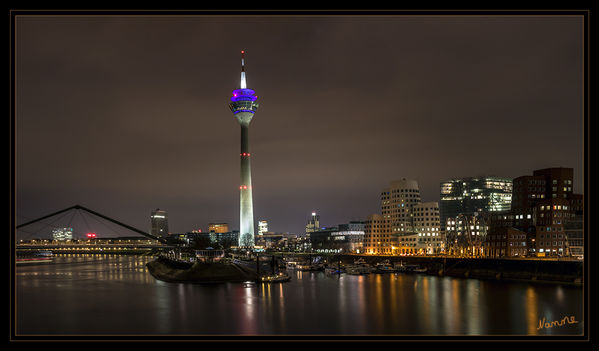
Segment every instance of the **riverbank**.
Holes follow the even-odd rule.
[[[410,256],[402,257],[374,257],[365,255],[361,257],[371,264],[387,259],[394,263],[416,264],[427,269],[427,274],[433,275],[481,279],[489,279],[507,281],[518,281],[573,284],[582,286],[583,280],[583,261],[562,261],[531,259],[502,259],[480,258],[455,258]],[[357,256],[346,256],[341,260],[357,259]]]
[[[176,262],[162,257],[160,257],[155,260],[148,262],[146,265],[151,275],[157,279],[168,282],[203,283],[243,282],[256,279],[256,274],[245,268],[234,264],[225,262],[205,263],[201,262],[189,263]]]

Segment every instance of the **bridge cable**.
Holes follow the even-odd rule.
[[[72,228],[71,225],[73,219],[76,214],[76,210],[74,211],[73,212],[73,213],[67,225],[70,228]]]
[[[78,228],[78,230],[73,230],[73,234],[78,234],[77,235],[77,238],[81,239],[82,237],[83,239],[85,238],[85,234],[82,230],[81,232]],[[72,220],[78,213],[82,218],[82,216],[79,212],[77,208],[76,207],[73,213],[73,215],[71,219]],[[69,224],[70,226],[70,221]],[[74,236],[75,239],[75,235]]]
[[[50,227],[54,229],[59,228],[56,226],[51,225],[63,217],[69,212],[67,211],[53,221],[48,224],[41,222],[44,226],[40,228],[36,231],[32,233],[28,236],[25,238],[30,238],[32,235],[37,234],[43,229],[46,227]],[[20,230],[22,230],[21,228]]]
[[[88,233],[92,232],[90,231],[91,229],[91,225],[90,227],[85,217],[82,213],[78,212],[82,218],[88,230],[87,231]]]
[[[94,219],[103,225],[108,229],[117,235],[118,238],[119,234],[118,232],[111,228],[105,223],[101,221],[99,220],[101,219],[95,218],[98,216],[92,215],[94,216],[89,216]]]

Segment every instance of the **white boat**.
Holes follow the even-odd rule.
[[[286,263],[286,269],[288,269],[292,270],[297,268],[297,262],[293,262],[291,261]]]

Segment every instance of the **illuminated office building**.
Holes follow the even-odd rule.
[[[511,208],[512,196],[512,180],[509,178],[504,178],[489,176],[483,177],[471,177],[458,179],[454,179],[441,183],[440,200],[440,217],[442,230],[445,230],[446,222],[448,218],[454,218],[461,214],[472,215],[476,213],[482,213],[506,211]]]
[[[73,236],[73,229],[69,227],[70,228],[57,228],[53,230],[52,231],[52,236],[53,240],[60,241],[72,240]]]
[[[258,235],[264,235],[264,233],[268,232],[268,222],[264,220],[262,220],[258,222]]]
[[[229,232],[229,227],[228,223],[209,223],[208,227],[208,231],[210,232],[219,233],[225,233]]]

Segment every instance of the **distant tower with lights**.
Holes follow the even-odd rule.
[[[241,145],[240,160],[241,164],[240,171],[241,175],[240,190],[240,220],[239,247],[250,248],[254,248],[254,222],[251,177],[251,171],[249,145],[248,135],[249,129],[249,125],[259,105],[256,101],[257,97],[253,89],[248,89],[247,86],[244,68],[244,56],[245,52],[241,50],[241,75],[240,88],[233,91],[229,106],[234,115],[241,126]]]
[[[157,237],[164,237],[168,236],[168,215],[166,211],[158,209],[151,212],[151,234]]]

